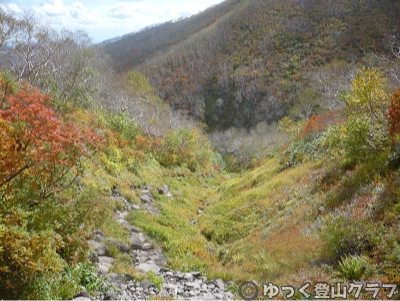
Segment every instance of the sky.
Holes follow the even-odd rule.
[[[57,29],[65,28],[71,30],[85,30],[92,38],[94,43],[96,43],[132,32],[136,32],[148,26],[174,20],[192,15],[204,10],[208,7],[223,2],[223,0],[111,0],[0,0],[0,7],[7,12],[19,15],[25,10],[33,10],[39,19],[45,24],[47,24]]]

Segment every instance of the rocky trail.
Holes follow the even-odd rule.
[[[90,259],[98,266],[99,275],[106,276],[106,284],[115,287],[112,291],[100,295],[95,299],[106,300],[141,300],[151,298],[197,300],[234,300],[234,294],[227,290],[228,285],[220,279],[210,281],[198,271],[185,273],[171,270],[167,268],[168,259],[164,256],[160,247],[139,228],[130,224],[126,218],[131,210],[145,210],[151,214],[160,214],[154,204],[154,199],[151,187],[147,186],[141,188],[141,206],[131,204],[114,189],[111,198],[124,202],[124,211],[116,211],[114,219],[130,232],[130,243],[125,243],[108,237],[100,230],[96,230],[93,240],[88,241],[93,252]],[[158,279],[162,279],[158,285],[148,280],[137,281],[130,275],[121,275],[109,272],[115,259],[111,257],[108,249],[110,245],[117,247],[120,253],[128,254],[133,259],[135,270],[146,275],[150,270]],[[85,292],[81,292],[73,300],[88,300],[94,299]],[[166,185],[156,191],[171,198],[175,197],[168,190]]]

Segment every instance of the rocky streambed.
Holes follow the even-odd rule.
[[[158,214],[158,210],[154,204],[154,197],[150,187],[146,186],[141,189],[141,206],[131,204],[114,189],[111,197],[123,204],[124,210],[115,212],[115,220],[130,232],[130,243],[125,243],[111,238],[107,238],[105,234],[99,230],[95,232],[94,239],[88,242],[92,250],[91,260],[97,265],[99,274],[106,276],[105,284],[114,288],[106,293],[101,293],[95,298],[102,300],[140,300],[153,298],[168,299],[214,300],[229,300],[234,299],[233,293],[227,290],[228,284],[219,279],[215,280],[209,280],[198,271],[186,273],[178,271],[174,271],[167,268],[167,259],[163,254],[160,247],[153,241],[140,229],[130,224],[126,218],[131,210],[145,210],[151,214]],[[154,283],[149,280],[137,281],[130,275],[121,275],[109,272],[113,265],[115,259],[110,256],[110,246],[117,248],[120,253],[129,255],[132,259],[135,269],[146,275],[150,270],[159,283]],[[85,292],[81,292],[73,300],[88,300],[94,299]],[[156,192],[172,198],[174,197],[168,190],[168,186],[163,187]]]

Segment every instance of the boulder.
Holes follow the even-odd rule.
[[[143,245],[144,245],[145,240],[142,238],[141,233],[131,233],[130,238],[131,248],[135,249],[136,250],[141,250]]]
[[[89,293],[86,291],[82,291],[78,293],[73,297],[72,301],[73,300],[75,300],[86,301],[91,300]]]
[[[163,195],[168,193],[169,192],[169,188],[168,185],[164,185],[162,188],[158,188],[157,190],[159,194]]]
[[[144,194],[142,194],[140,198],[142,203],[147,204],[145,203],[149,203],[153,200],[150,195]]]
[[[215,284],[216,287],[223,291],[225,290],[225,282],[224,284],[223,280],[219,279],[216,280],[215,281],[214,279],[213,284]]]
[[[110,268],[112,267],[114,260],[113,258],[104,256],[100,256],[98,257],[99,259],[98,268],[101,273],[106,274],[107,274]]]
[[[116,292],[110,292],[109,294],[108,292],[104,298],[104,300],[117,300],[118,296],[118,293]]]
[[[155,287],[155,284],[152,282],[148,280],[144,280],[140,282],[140,287],[141,287],[145,290],[146,290],[150,287]]]
[[[141,249],[145,251],[152,250],[153,248],[152,244],[148,243],[144,243],[141,248]]]
[[[128,244],[117,240],[112,238],[111,238],[106,241],[110,244],[113,245],[115,245],[117,247],[120,252],[125,253],[129,253],[131,249],[131,246]]]
[[[136,266],[136,269],[145,273],[149,273],[147,272],[152,271],[158,274],[161,268],[161,267],[156,264],[155,262],[149,261],[149,262],[138,264],[140,265]]]
[[[101,242],[105,240],[106,239],[106,235],[100,230],[99,229],[95,231],[94,234],[94,240],[98,242]]]
[[[107,252],[107,246],[101,243],[94,240],[89,240],[88,242],[89,246],[93,251],[94,254],[98,256],[105,256]]]

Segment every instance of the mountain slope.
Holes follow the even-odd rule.
[[[140,64],[154,56],[161,55],[165,51],[177,44],[188,39],[198,32],[210,26],[234,9],[240,1],[236,0],[223,3],[219,5],[210,8],[194,16],[164,23],[148,27],[138,32],[125,35],[121,37],[109,40],[102,43],[106,50],[113,58],[115,62],[116,69],[120,71],[126,71]]]
[[[206,11],[214,17],[200,27],[189,19],[173,24],[156,27],[123,39],[118,43],[131,43],[130,55],[115,56],[115,49],[120,47],[116,44],[108,44],[106,48],[118,66],[127,66],[119,71],[136,68],[148,77],[161,98],[176,108],[186,110],[191,114],[206,122],[210,129],[225,129],[232,126],[251,128],[261,122],[271,123],[291,114],[295,118],[309,118],[313,113],[339,107],[320,87],[320,73],[332,69],[341,69],[341,61],[351,66],[363,61],[368,53],[387,51],[383,42],[386,33],[398,27],[399,2],[364,0],[355,2],[349,0],[333,1],[257,0],[253,1],[228,1]],[[135,43],[136,39],[154,32],[166,39],[158,53],[152,50],[152,43]],[[342,85],[341,81],[350,82],[346,77],[355,72],[339,70],[337,78],[332,78],[327,88],[333,90]],[[169,28],[174,25],[176,29],[188,26],[195,29],[191,34],[170,34]],[[149,55],[143,58],[141,50],[147,47]],[[136,54],[141,55],[140,59],[131,57]]]

